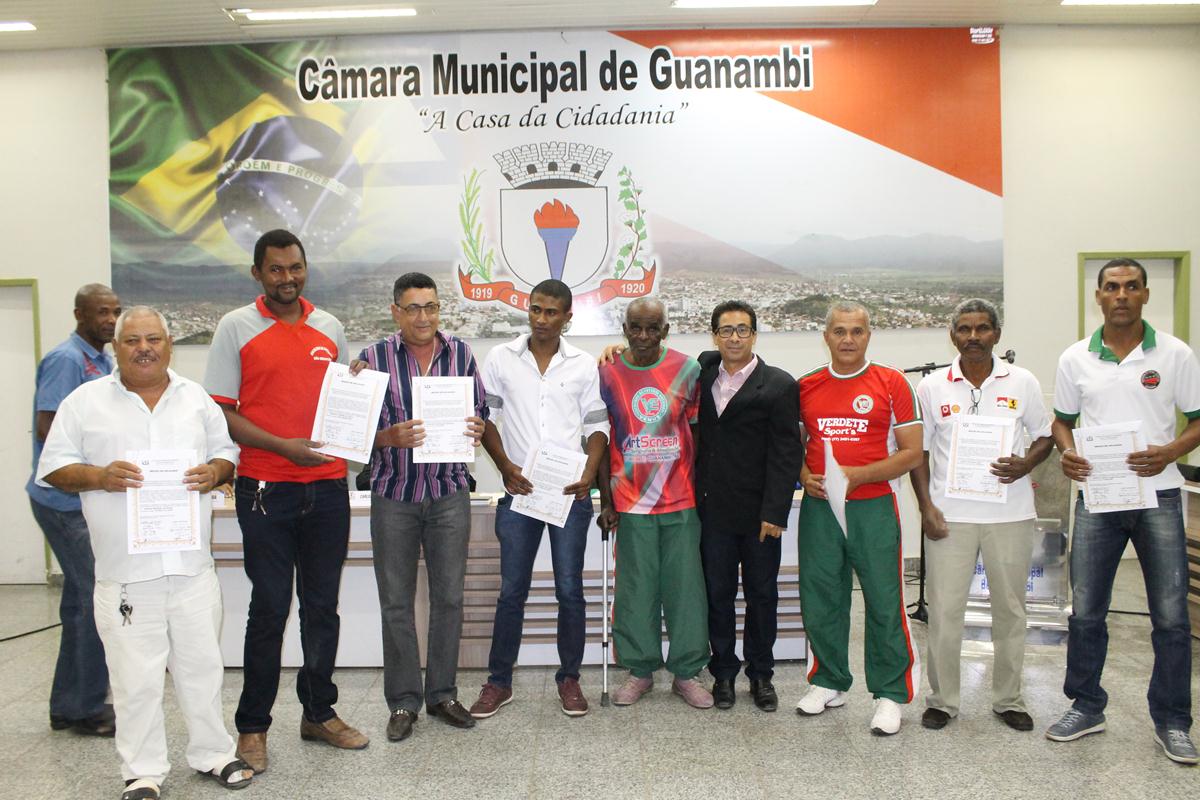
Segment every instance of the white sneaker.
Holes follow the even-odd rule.
[[[871,732],[876,735],[883,736],[896,734],[900,730],[901,724],[901,706],[896,702],[886,698],[876,698],[874,706],[875,710],[871,723]]]
[[[820,714],[827,708],[841,707],[845,704],[845,693],[816,685],[811,685],[798,703],[796,709],[798,715],[811,716]]]

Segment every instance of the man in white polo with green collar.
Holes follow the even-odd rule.
[[[1081,494],[1077,497],[1070,561],[1073,607],[1070,618],[1064,693],[1074,704],[1045,734],[1052,741],[1069,741],[1104,731],[1107,694],[1100,685],[1108,643],[1106,622],[1115,572],[1128,542],[1133,542],[1142,568],[1153,630],[1154,665],[1147,696],[1156,740],[1170,760],[1191,765],[1200,760],[1190,738],[1192,657],[1187,598],[1188,568],[1180,490],[1184,481],[1175,463],[1200,444],[1200,366],[1189,346],[1170,334],[1156,331],[1142,317],[1142,307],[1150,299],[1145,268],[1133,259],[1113,259],[1100,269],[1095,297],[1105,319],[1102,328],[1067,349],[1060,357],[1055,386],[1053,436],[1062,454],[1062,468],[1067,478],[1084,484],[1093,470],[1090,463],[1075,452],[1072,434],[1077,422],[1086,427],[1139,420],[1148,448],[1128,455],[1128,467],[1156,491],[1158,508],[1102,512],[1088,511]],[[1187,426],[1176,436],[1176,409],[1188,418]]]

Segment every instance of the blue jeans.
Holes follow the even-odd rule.
[[[524,610],[530,587],[534,562],[544,529],[549,527],[556,596],[558,604],[557,639],[560,666],[555,679],[560,682],[567,678],[578,679],[584,651],[586,627],[582,576],[587,535],[593,512],[591,499],[574,501],[565,526],[559,528],[511,511],[512,496],[506,494],[498,503],[494,529],[501,546],[501,588],[497,603],[489,662],[489,682],[501,686],[511,686],[513,668],[518,656],[522,635]]]
[[[104,709],[109,682],[104,650],[96,628],[93,606],[94,584],[94,558],[87,526],[81,511],[59,511],[30,499],[32,512],[62,568],[64,579],[59,613],[62,624],[60,647],[50,695],[50,716],[70,720],[81,720],[101,713]]]
[[[1191,644],[1187,600],[1188,572],[1180,489],[1157,492],[1159,508],[1094,514],[1087,512],[1081,496],[1077,499],[1075,525],[1070,558],[1073,610],[1069,620],[1067,664],[1064,692],[1079,711],[1094,714],[1104,711],[1108,697],[1100,683],[1108,645],[1106,618],[1110,605],[1113,580],[1127,542],[1132,541],[1142,568],[1151,618],[1154,665],[1147,696],[1154,725],[1189,730],[1191,725]]]
[[[296,690],[307,720],[319,723],[332,719],[338,691],[332,679],[340,633],[340,620],[337,608],[342,569],[348,547],[350,515],[346,478],[330,479],[304,483],[284,482],[266,483],[256,502],[257,480],[239,476],[235,486],[236,510],[242,533],[245,568],[252,585],[244,648],[244,684],[234,722],[240,733],[266,732],[272,723],[271,711],[278,691],[283,637],[292,601],[293,576],[296,582],[303,663],[297,676]]]

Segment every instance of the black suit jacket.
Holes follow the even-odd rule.
[[[758,535],[762,521],[785,527],[804,457],[800,433],[799,388],[787,371],[769,366],[760,358],[753,372],[718,417],[711,391],[720,366],[719,352],[709,351],[701,354],[701,391],[698,427],[697,496],[704,525],[723,535]]]

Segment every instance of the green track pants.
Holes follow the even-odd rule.
[[[646,677],[662,666],[662,620],[665,615],[669,645],[666,667],[676,678],[693,678],[709,661],[706,594],[700,552],[700,522],[695,508],[681,511],[663,514],[620,514],[616,539],[615,599],[613,613],[613,641],[615,661],[639,677]]]
[[[899,519],[893,495],[846,502],[847,534],[843,534],[827,501],[805,495],[799,513],[799,589],[805,632],[813,654],[807,679],[811,684],[840,691],[848,691],[852,682],[848,660],[852,582],[851,568],[858,577],[866,609],[865,640],[866,686],[874,696],[908,704],[919,687],[919,661],[909,630],[903,593]]]

